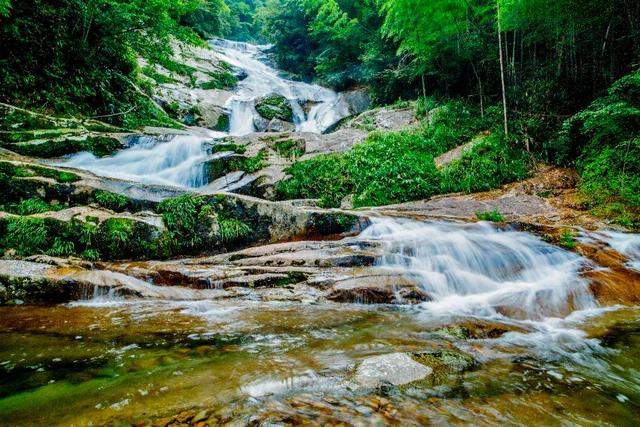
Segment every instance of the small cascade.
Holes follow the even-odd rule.
[[[139,143],[130,148],[121,151],[113,156],[100,158],[88,152],[77,154],[64,163],[64,166],[87,170],[98,175],[148,184],[166,185],[190,188],[196,188],[205,185],[204,163],[208,158],[207,149],[203,143],[207,138],[190,135],[181,135],[173,137],[169,142],[161,142],[156,139],[150,138],[141,139]]]
[[[294,81],[283,78],[278,71],[264,62],[265,52],[269,47],[225,40],[214,40],[210,43],[219,53],[221,59],[245,71],[247,77],[239,83],[236,93],[227,103],[227,107],[230,112],[230,134],[235,135],[244,135],[255,131],[254,120],[259,116],[254,107],[256,99],[269,94],[278,94],[288,99],[292,108],[297,131],[306,132],[320,133],[341,119],[349,115],[349,109],[347,105],[341,102],[337,93],[329,89],[317,85]],[[306,113],[302,105],[307,103],[311,105]]]
[[[438,222],[422,222],[400,219],[379,218],[373,220],[373,224],[361,234],[362,238],[382,241],[385,246],[385,254],[378,262],[378,267],[404,271],[406,276],[418,282],[432,300],[423,304],[423,308],[431,314],[492,317],[508,317],[520,320],[542,320],[552,317],[565,317],[575,311],[595,308],[596,304],[589,291],[588,282],[579,275],[580,270],[587,265],[586,260],[572,253],[553,246],[527,233],[501,230],[489,223],[465,224]]]

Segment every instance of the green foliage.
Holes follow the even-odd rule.
[[[347,161],[346,156],[338,154],[316,156],[311,159],[295,163],[287,169],[287,174],[292,175],[290,179],[279,182],[277,186],[277,196],[281,199],[314,198],[320,198],[320,206],[331,207],[338,207],[343,198],[352,192],[353,186],[352,180],[347,174]]]
[[[33,198],[25,199],[20,202],[16,204],[9,205],[6,210],[9,212],[14,213],[18,215],[29,215],[64,209],[64,205],[52,205],[46,202],[41,199],[36,197],[37,198]]]
[[[256,156],[250,157],[233,157],[230,161],[228,167],[230,171],[243,171],[250,174],[257,172],[267,166],[267,153],[265,150],[261,150]]]
[[[442,183],[441,192],[445,193],[456,192],[462,192],[469,193],[494,189],[504,184],[526,178],[529,174],[529,168],[530,160],[524,152],[511,146],[497,135],[493,135],[479,142],[470,150],[464,153],[461,158],[452,162],[442,170]]]
[[[96,190],[92,195],[92,197],[98,205],[107,209],[117,212],[122,212],[128,207],[129,203],[129,199],[125,196],[110,192],[102,190]]]
[[[225,71],[217,73],[209,73],[210,78],[212,79],[200,85],[201,89],[209,90],[216,89],[227,89],[235,87],[238,83],[238,79],[235,75],[228,71]]]
[[[561,234],[559,241],[559,245],[567,249],[574,249],[576,246],[576,239],[575,235],[571,230],[567,229],[564,229]]]
[[[235,243],[243,240],[252,235],[252,229],[245,223],[236,219],[222,219],[218,222],[219,228],[218,232],[221,240],[224,244]]]
[[[505,220],[504,216],[498,211],[496,210],[492,210],[494,211],[482,212],[476,212],[476,216],[478,220],[484,221],[497,222],[504,222]]]
[[[172,84],[177,83],[177,80],[171,77],[166,75],[159,72],[152,66],[146,66],[141,69],[141,71],[143,74],[152,79],[159,84]]]
[[[141,95],[135,85],[140,84],[135,55],[167,57],[170,50],[169,39],[174,37],[192,42],[199,42],[188,25],[197,25],[198,19],[191,19],[202,9],[217,14],[217,6],[224,3],[220,0],[185,0],[181,1],[163,0],[136,0],[125,2],[121,0],[62,0],[52,3],[48,0],[26,0],[13,3],[9,14],[5,5],[0,4],[0,37],[3,47],[0,57],[0,100],[18,105],[36,105],[59,114],[101,116],[112,123],[133,129],[145,124],[163,126],[171,123],[147,98]]]
[[[11,217],[6,225],[6,232],[2,241],[2,247],[14,249],[18,255],[30,255],[36,253],[43,253],[47,248],[49,241],[49,235],[44,219],[28,217]]]
[[[482,190],[481,186],[492,188],[526,175],[528,170],[524,157],[500,142],[480,144],[456,165],[449,166],[442,174],[436,169],[433,158],[475,137],[480,130],[492,124],[491,120],[477,118],[477,111],[462,102],[450,102],[433,108],[431,122],[415,130],[398,132],[373,133],[362,143],[343,154],[319,156],[305,161],[294,163],[287,171],[292,178],[278,184],[277,191],[278,198],[319,198],[322,206],[337,207],[345,196],[354,193],[354,206],[391,204],[429,197],[444,191],[463,191],[450,188],[468,183],[470,191]],[[484,179],[487,174],[487,183],[475,182],[479,178]]]
[[[553,157],[564,164],[576,166],[581,174],[580,190],[589,201],[595,214],[609,218],[627,227],[639,227],[640,220],[640,139],[636,136],[640,134],[640,71],[636,71],[621,79],[609,89],[607,96],[596,100],[587,108],[565,121],[557,138],[547,145],[548,156]]]
[[[305,151],[304,148],[304,140],[285,139],[273,142],[273,147],[279,155],[288,159],[294,159],[299,157],[303,155]]]
[[[11,146],[11,150],[23,155],[35,157],[48,158],[60,157],[65,155],[83,151],[89,151],[99,157],[110,155],[114,153],[123,146],[116,138],[97,136],[89,136],[83,139],[69,139],[51,140],[40,142],[35,142],[20,144],[15,144]]]

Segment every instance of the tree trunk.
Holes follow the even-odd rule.
[[[498,15],[498,33],[500,66],[501,82],[502,95],[503,105],[504,127],[505,135],[508,139],[509,133],[508,126],[507,103],[505,81],[504,64],[503,51],[503,47],[501,27]]]

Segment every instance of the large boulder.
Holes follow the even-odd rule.
[[[256,100],[255,108],[259,115],[269,121],[275,118],[287,122],[293,123],[293,110],[288,99],[282,95],[270,94]]]

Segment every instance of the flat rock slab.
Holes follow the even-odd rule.
[[[363,387],[376,387],[388,383],[398,386],[421,380],[427,377],[433,373],[432,368],[422,365],[405,353],[393,353],[384,355],[370,357],[362,361],[358,367],[355,374],[354,381]]]

